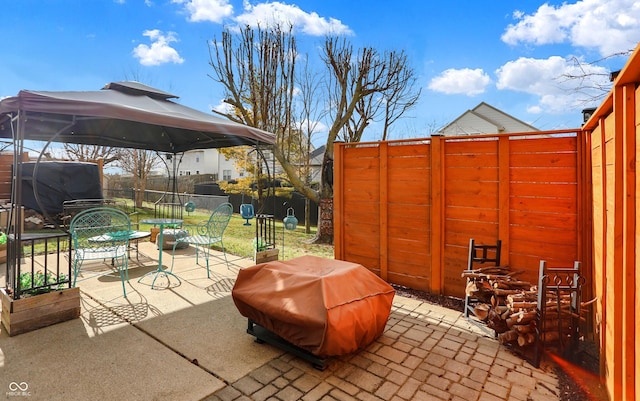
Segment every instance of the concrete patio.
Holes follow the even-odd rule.
[[[150,276],[139,283],[137,279],[157,267],[158,252],[152,243],[140,243],[140,257],[130,261],[130,282],[124,299],[119,277],[104,276],[79,282],[82,306],[81,318],[12,337],[3,328],[0,337],[0,394],[8,399],[53,400],[413,400],[559,400],[558,381],[551,366],[545,363],[537,370],[465,320],[459,312],[396,295],[387,327],[382,337],[360,352],[330,360],[325,371],[316,370],[307,362],[270,345],[257,343],[246,331],[248,321],[236,311],[231,293],[238,270],[253,265],[252,260],[230,256],[231,270],[217,259],[208,280],[204,267],[195,264],[192,248],[181,251],[174,268],[182,283],[161,276],[152,290]],[[171,252],[164,251],[163,265],[171,266]],[[0,284],[4,285],[5,267],[1,265]]]

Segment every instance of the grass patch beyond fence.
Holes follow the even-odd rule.
[[[284,230],[282,220],[276,220],[276,246],[279,250],[279,259],[284,260],[305,255],[312,255],[329,258],[334,258],[334,249],[332,245],[313,244],[312,241],[316,234],[316,227],[311,227],[311,233],[306,235],[304,225],[300,225],[294,230]],[[238,213],[234,213],[224,234],[223,239],[227,253],[243,257],[254,258],[254,239],[256,235],[256,228],[255,219],[250,220],[251,226],[244,226],[245,220]],[[185,212],[183,217],[185,224],[196,224],[207,220],[212,212],[198,209],[190,214]],[[131,218],[133,223],[148,217],[153,217],[153,209],[142,208],[137,210],[137,214]],[[140,230],[149,230],[151,225],[140,224]]]

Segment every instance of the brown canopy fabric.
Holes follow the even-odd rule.
[[[395,291],[389,284],[361,265],[349,262],[312,256],[305,256],[289,260],[269,262],[240,270],[231,295],[240,313],[261,326],[293,344],[320,357],[336,356],[353,352],[371,343],[383,333],[389,314]]]
[[[169,100],[178,96],[135,82],[108,83],[103,89],[98,91],[54,92],[22,90],[17,96],[6,98],[0,101],[0,138],[6,138],[60,142],[153,150],[169,153],[177,153],[193,149],[220,148],[240,145],[275,144],[275,135],[268,132],[220,118],[179,104]],[[16,120],[19,111],[23,113],[21,138],[17,127],[7,122]]]

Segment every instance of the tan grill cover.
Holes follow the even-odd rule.
[[[268,262],[240,270],[231,295],[240,313],[283,339],[320,357],[336,356],[353,352],[368,345],[382,334],[389,316],[395,291],[389,284],[361,265],[354,263],[311,256],[305,256],[289,260]]]

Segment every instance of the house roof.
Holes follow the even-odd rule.
[[[324,145],[321,146],[315,149],[310,153],[310,157],[313,158],[323,155],[326,149],[326,146]]]
[[[522,132],[540,131],[536,128],[484,102],[480,102],[475,108],[468,110],[438,131],[440,133],[444,135],[469,135],[491,133]]]

